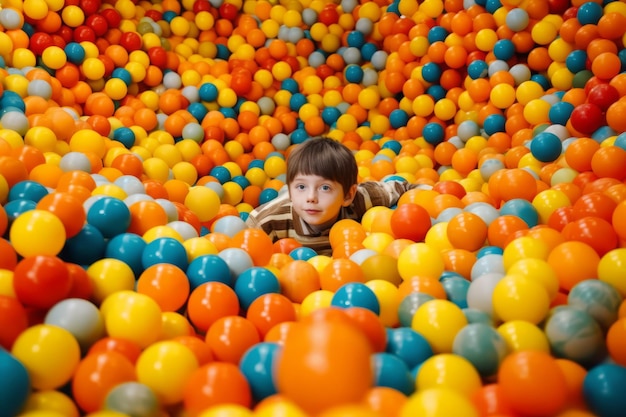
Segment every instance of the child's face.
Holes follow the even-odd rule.
[[[300,217],[309,224],[315,226],[328,226],[335,222],[341,208],[350,205],[354,197],[356,186],[355,186],[345,194],[342,185],[338,182],[314,175],[306,175],[298,174],[294,179],[289,186],[289,191],[292,202],[293,208]]]

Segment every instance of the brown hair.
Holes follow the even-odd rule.
[[[345,195],[353,185],[357,183],[358,169],[355,158],[351,150],[339,142],[327,137],[315,137],[306,140],[295,148],[289,155],[287,162],[286,180],[289,185],[297,175],[316,175],[341,184]]]

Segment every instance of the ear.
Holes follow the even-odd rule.
[[[357,189],[357,185],[353,184],[348,191],[349,192],[346,192],[344,196],[344,200],[342,205],[345,207],[349,206],[353,201],[356,195]]]

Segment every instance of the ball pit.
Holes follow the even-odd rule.
[[[5,0],[0,3],[0,342],[0,416],[176,417],[265,416],[445,417],[450,416],[621,416],[626,405],[620,390],[626,380],[626,221],[626,5],[618,0],[561,0],[163,0],[159,2],[120,0]],[[290,237],[276,242],[244,223],[252,209],[285,193],[286,158],[294,146],[315,135],[328,135],[354,151],[360,181],[406,180],[419,186],[403,195],[394,207],[372,207],[360,221],[341,220],[330,231],[331,254],[319,254]]]

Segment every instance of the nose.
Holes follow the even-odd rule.
[[[309,202],[313,203],[317,201],[317,192],[315,189],[311,189],[307,194],[307,202]]]

